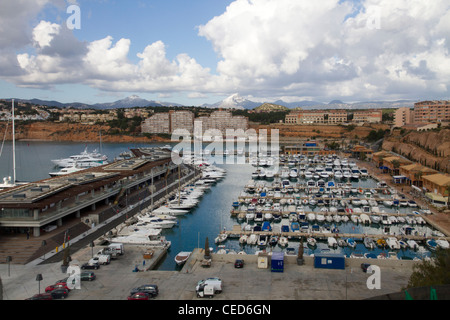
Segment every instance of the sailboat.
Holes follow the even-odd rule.
[[[2,183],[0,183],[0,191],[3,190],[15,187],[19,185],[27,184],[25,183],[17,183],[16,176],[16,167],[15,146],[15,124],[14,99],[12,99],[12,146],[13,168],[13,177],[9,176],[4,178]],[[0,154],[1,156],[1,151]]]

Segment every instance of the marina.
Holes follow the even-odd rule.
[[[328,178],[320,177],[314,179],[313,167],[329,168],[329,164],[338,160],[337,156],[321,157],[302,158],[286,157],[281,163],[279,172],[268,168],[274,161],[259,161],[250,156],[248,164],[240,165],[227,164],[209,165],[208,158],[185,158],[184,165],[192,166],[195,180],[179,182],[177,166],[172,168],[171,192],[159,190],[158,201],[152,202],[149,196],[133,209],[133,218],[125,224],[113,229],[108,240],[164,248],[166,252],[155,268],[159,270],[177,270],[183,265],[176,262],[176,256],[182,252],[191,252],[195,249],[203,246],[207,236],[213,253],[257,254],[261,252],[283,252],[293,256],[303,242],[305,255],[312,255],[324,252],[342,253],[349,257],[363,257],[380,258],[393,257],[394,250],[399,252],[394,257],[406,259],[422,259],[429,256],[437,245],[427,240],[441,241],[443,247],[448,239],[445,235],[427,223],[427,210],[407,201],[398,193],[383,182],[371,177],[361,168],[359,177],[338,178],[329,171]],[[122,170],[120,161],[104,166],[109,169],[101,174],[113,177]],[[383,239],[396,238],[402,245],[399,249],[391,248]],[[273,171],[273,175],[254,175],[255,170]],[[129,169],[135,170],[141,166],[136,161]],[[147,185],[151,190],[151,178],[145,178]],[[287,176],[286,172],[297,172],[297,176]],[[161,188],[166,186],[162,178],[158,183]],[[312,173],[312,178],[306,177],[306,172]],[[356,175],[355,164],[350,165]],[[109,200],[113,204],[117,195]],[[144,146],[134,150],[145,150]],[[160,177],[165,174],[161,170]]]

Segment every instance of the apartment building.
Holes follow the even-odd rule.
[[[142,133],[156,134],[160,133],[169,134],[171,133],[170,128],[170,114],[168,113],[157,113],[152,116],[144,121],[141,126]]]
[[[362,111],[357,111],[353,112],[353,122],[358,123],[378,123],[382,122],[382,110],[360,110]]]
[[[329,124],[337,124],[346,123],[348,120],[348,116],[347,111],[343,110],[330,110],[328,113],[328,119],[327,119]]]
[[[197,124],[202,126],[202,134],[206,131],[211,129],[215,129],[220,130],[223,135],[225,135],[227,129],[240,130],[247,130],[249,126],[248,122],[248,118],[243,116],[233,116],[231,112],[227,111],[219,110],[211,113],[209,117],[207,116],[202,116],[195,119]]]
[[[295,110],[285,116],[285,123],[288,124],[339,124],[347,122],[348,118],[347,111],[343,110]]]
[[[396,110],[394,114],[394,127],[401,127],[405,125],[408,125],[414,122],[414,110],[407,107],[401,107]]]
[[[225,136],[227,128],[236,130],[241,129],[245,131],[249,127],[248,122],[248,118],[243,116],[233,116],[231,112],[219,110],[211,113],[209,116],[202,116],[194,119],[194,114],[190,111],[171,111],[167,113],[158,113],[145,120],[142,125],[142,133],[162,133],[171,134],[177,129],[183,129],[193,133],[194,129],[194,122],[196,126],[201,126],[202,134],[211,129],[217,129]]]
[[[170,126],[169,130],[171,134],[175,130],[179,129],[186,130],[192,134],[193,130],[194,122],[194,113],[190,111],[169,111],[170,122]]]
[[[414,123],[444,123],[442,122],[450,123],[450,100],[445,101],[425,101],[419,102],[414,104]]]

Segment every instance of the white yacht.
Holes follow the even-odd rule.
[[[76,164],[79,167],[84,168],[88,168],[101,165],[108,164],[106,155],[102,155],[95,150],[92,152],[88,152],[86,148],[82,153],[77,155],[73,155],[68,158],[57,159],[51,160],[54,164],[58,166],[63,168],[72,166]]]

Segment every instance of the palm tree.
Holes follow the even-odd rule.
[[[393,173],[394,175],[398,174],[398,169],[400,166],[400,162],[398,160],[394,160],[392,161],[393,169]]]
[[[206,237],[205,244],[205,251],[204,258],[208,260],[209,259],[211,259],[210,250],[208,237]]]

